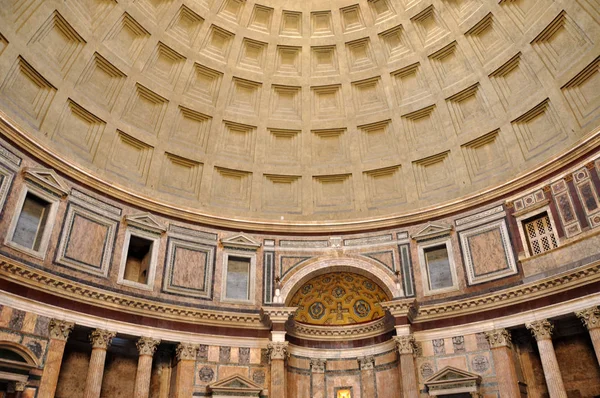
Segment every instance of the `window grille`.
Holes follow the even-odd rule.
[[[524,223],[525,230],[527,235],[531,255],[535,255],[540,254],[558,247],[558,243],[547,213],[542,213],[542,214],[531,220]]]

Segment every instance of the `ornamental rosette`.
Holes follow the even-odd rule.
[[[74,323],[56,319],[51,319],[49,323],[49,335],[50,339],[61,340],[66,341],[68,338],[74,326]]]
[[[394,338],[399,354],[415,354],[416,350],[416,343],[414,337],[410,335],[405,336],[395,336]]]
[[[536,340],[540,340],[551,339],[551,336],[554,326],[546,319],[542,320],[536,321],[529,323],[527,323],[526,326],[532,333]]]
[[[512,347],[511,335],[509,331],[505,329],[496,329],[496,330],[484,332],[489,343],[491,348],[504,347]]]
[[[195,360],[199,349],[199,345],[190,343],[179,343],[176,349],[176,357],[178,361],[187,360]]]
[[[270,342],[267,347],[270,360],[279,359],[284,360],[289,356],[288,349],[288,342]]]
[[[157,348],[161,341],[160,339],[156,339],[148,337],[141,337],[136,341],[136,346],[138,350],[140,356],[145,355],[153,356]]]
[[[102,329],[97,329],[92,331],[89,336],[91,344],[92,344],[93,348],[97,348],[106,349],[111,345],[112,339],[116,336],[116,332],[106,330]]]
[[[579,317],[584,325],[589,330],[600,327],[600,308],[596,307],[592,307],[575,313]]]

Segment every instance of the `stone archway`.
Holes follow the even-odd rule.
[[[282,281],[282,286],[280,292],[279,302],[289,304],[290,299],[294,294],[304,283],[317,276],[326,273],[344,271],[355,273],[371,279],[379,285],[386,293],[391,298],[399,297],[403,295],[402,289],[400,285],[396,283],[395,275],[389,270],[384,270],[381,265],[363,258],[357,258],[349,256],[340,258],[324,257],[309,260],[301,269]]]
[[[0,341],[0,367],[3,369],[0,375],[0,393],[6,393],[8,397],[20,397],[26,386],[29,380],[29,373],[34,369],[38,368],[39,364],[35,356],[28,348],[16,343],[8,341]]]

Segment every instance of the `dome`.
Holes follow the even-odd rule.
[[[215,225],[262,229],[367,228],[420,219],[423,213],[442,208],[452,212],[525,185],[534,171],[547,167],[589,138],[596,128],[594,34],[584,20],[576,20],[558,6],[553,21],[539,19],[540,10],[519,1],[494,2],[474,0],[432,2],[376,0],[360,3],[342,0],[301,2],[228,0],[224,1],[68,1],[62,7],[16,8],[4,10],[18,39],[19,54],[6,53],[2,109],[34,150],[41,153],[56,168],[99,189],[147,208]],[[35,10],[36,23],[25,23]],[[533,21],[546,26],[541,29],[529,25]]]

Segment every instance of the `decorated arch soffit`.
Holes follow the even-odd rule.
[[[290,306],[299,307],[293,320],[303,323],[316,325],[335,326],[357,324],[371,321],[381,318],[385,315],[384,309],[380,306],[380,302],[389,300],[388,296],[380,286],[367,277],[353,273],[345,272],[337,272],[320,275],[304,283],[291,299]]]

